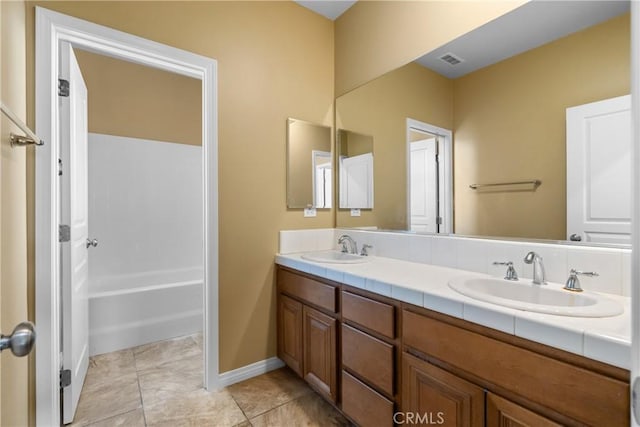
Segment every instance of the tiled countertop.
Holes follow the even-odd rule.
[[[630,298],[607,294],[609,298],[618,301],[623,305],[624,311],[621,315],[604,318],[579,318],[536,313],[513,309],[476,300],[457,293],[447,285],[451,279],[462,276],[491,277],[484,274],[457,269],[380,257],[370,257],[369,262],[358,264],[335,264],[311,262],[301,258],[302,253],[275,256],[277,264],[399,300],[547,345],[626,369],[630,369],[631,331]]]

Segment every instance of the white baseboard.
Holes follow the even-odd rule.
[[[251,378],[285,366],[283,361],[276,357],[271,358],[256,362],[246,366],[219,374],[219,383],[220,387],[226,387],[231,385]]]

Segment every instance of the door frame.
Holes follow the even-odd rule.
[[[38,337],[36,356],[36,425],[60,425],[60,394],[59,385],[60,355],[60,253],[58,239],[59,210],[58,165],[59,146],[57,84],[59,64],[59,42],[64,41],[88,51],[198,79],[202,81],[202,144],[203,189],[204,317],[203,333],[204,341],[204,384],[207,391],[220,389],[219,366],[218,272],[218,152],[217,129],[217,62],[213,59],[42,8],[36,6],[36,54],[35,83],[36,131],[47,143],[35,151],[35,277],[35,315]]]
[[[452,150],[452,131],[419,121],[411,118],[406,118],[406,147],[407,211],[407,227],[410,228],[411,206],[411,172],[410,168],[411,160],[410,134],[411,130],[425,132],[436,135],[442,139],[438,147],[439,164],[440,164],[438,173],[439,177],[439,193],[438,197],[439,201],[439,215],[442,219],[442,223],[439,228],[439,233],[449,234],[453,232],[453,201]]]
[[[632,349],[631,353],[630,402],[630,426],[640,427],[640,405],[638,401],[640,388],[640,184],[640,130],[640,44],[639,40],[640,34],[640,2],[631,1],[631,100],[632,140],[633,162],[632,204],[631,235],[632,244],[631,263],[631,335]],[[633,408],[638,408],[637,413]]]

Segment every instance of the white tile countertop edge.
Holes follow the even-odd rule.
[[[581,318],[535,313],[505,307],[472,299],[456,292],[448,286],[448,282],[457,276],[493,277],[486,274],[451,268],[381,257],[371,256],[368,262],[359,264],[336,264],[312,262],[301,258],[301,253],[276,255],[275,262],[280,265],[372,292],[495,329],[517,336],[626,369],[630,369],[631,353],[631,331],[630,298],[617,295],[605,294],[610,298],[620,302],[625,310],[621,315],[603,318]]]

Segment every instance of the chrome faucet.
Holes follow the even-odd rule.
[[[533,283],[541,285],[542,284],[546,284],[545,276],[545,272],[543,264],[543,258],[535,252],[531,251],[524,257],[524,262],[528,264],[533,264]]]
[[[338,240],[338,244],[342,245],[342,249],[341,252],[345,253],[358,254],[357,245],[357,244],[354,239],[350,237],[351,236],[344,234],[346,235],[341,235]]]

